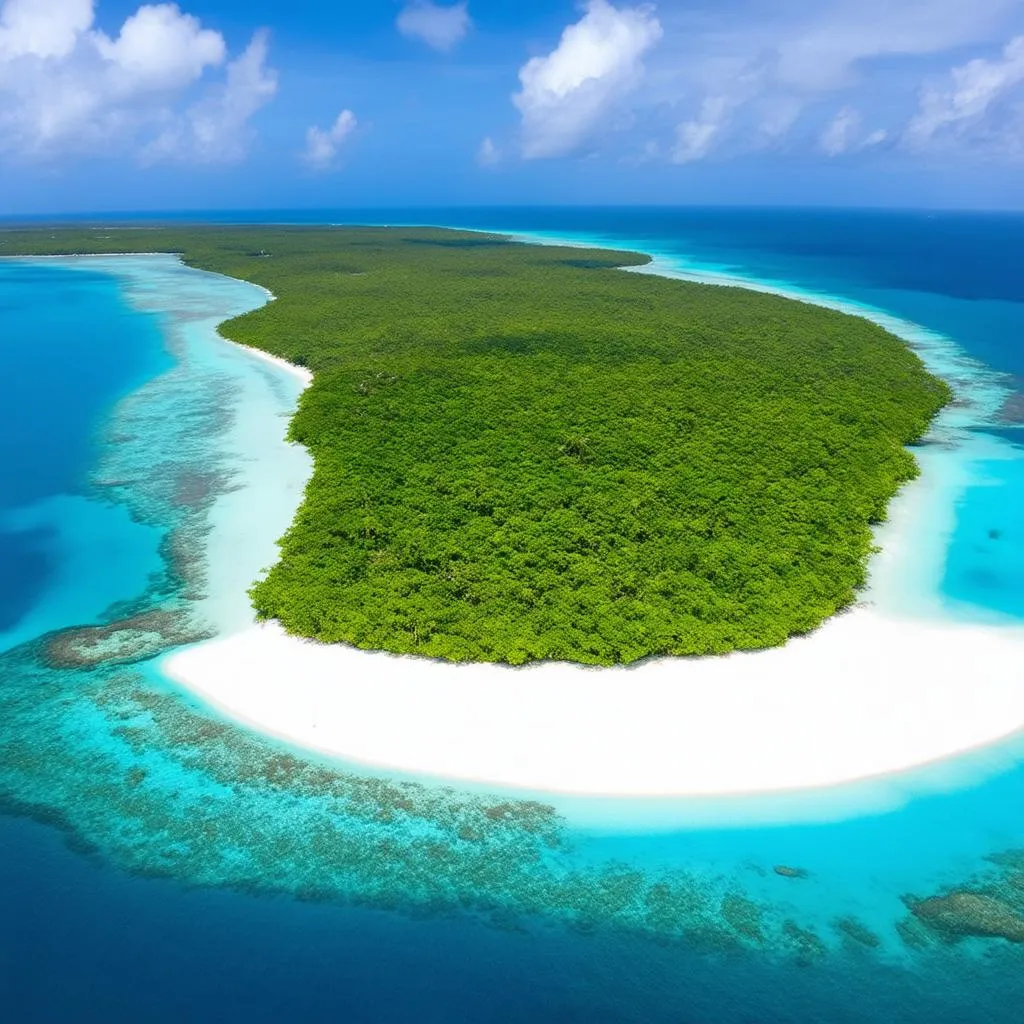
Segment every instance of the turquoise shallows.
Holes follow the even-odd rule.
[[[955,929],[987,921],[1012,932],[1024,844],[1024,773],[1016,744],[941,770],[809,796],[691,802],[650,810],[649,825],[608,803],[471,791],[323,763],[222,721],[161,680],[151,659],[168,646],[235,627],[246,618],[242,584],[273,556],[273,538],[282,531],[295,496],[308,466],[280,440],[299,386],[285,374],[216,339],[216,321],[258,306],[266,298],[250,286],[186,270],[169,257],[0,265],[26,274],[15,291],[20,307],[59,304],[60,288],[104,281],[133,346],[152,346],[153,362],[97,403],[88,425],[93,447],[54,487],[4,511],[16,538],[46,535],[51,568],[21,593],[13,629],[71,627],[0,657],[0,797],[12,814],[0,820],[0,1005],[16,1020],[477,1021],[918,1021],[1017,1021],[1024,980],[1019,947],[1002,939],[960,938]],[[688,238],[680,221],[664,217],[658,234],[641,211],[630,232],[591,215],[590,232],[620,246],[654,249],[690,272],[743,274],[876,309],[926,328],[916,338],[973,388],[972,415],[994,415],[1007,385],[999,359],[982,360],[961,331],[987,299],[948,293],[960,279],[946,266],[914,300],[866,281],[863,254],[836,268],[834,249],[885,251],[885,240],[795,212],[770,228],[725,214]],[[955,421],[945,439],[963,446],[922,450],[978,475],[961,495],[943,572],[930,583],[941,614],[981,614],[954,593],[955,560],[975,487],[996,504],[977,518],[1005,517],[1007,546],[1017,538],[991,478],[1013,462],[1012,431]],[[968,902],[925,907],[946,929],[929,928],[908,906],[949,886]],[[123,553],[125,573],[82,570],[103,538]],[[35,402],[56,408],[76,380],[43,373]],[[889,597],[914,615],[936,613],[920,585]],[[993,236],[983,221],[956,242],[983,252]],[[774,239],[797,236],[821,257],[788,255]],[[23,444],[7,457],[8,476],[31,470]],[[73,517],[81,531],[38,528],[45,515]],[[39,328],[32,343],[60,352],[67,339]],[[579,233],[550,213],[533,230]],[[13,299],[0,288],[0,339],[7,337],[3,311]],[[81,502],[104,513],[91,527]],[[896,218],[890,239],[913,231]]]

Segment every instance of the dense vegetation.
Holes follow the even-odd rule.
[[[863,320],[772,296],[611,270],[646,260],[630,254],[512,244],[499,238],[434,229],[215,228],[0,231],[0,252],[181,250],[190,264],[259,283],[279,300],[223,326],[226,336],[310,367],[316,375],[291,426],[291,437],[309,447],[316,464],[305,502],[282,544],[282,559],[251,592],[259,615],[279,619],[289,631],[321,640],[457,660],[627,662],[655,654],[702,654],[766,647],[811,629],[854,599],[872,544],[870,525],[884,518],[887,502],[917,468],[905,445],[919,439],[949,393],[899,340]]]

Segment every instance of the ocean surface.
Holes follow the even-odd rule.
[[[16,1021],[445,1021],[532,1022],[1019,1021],[1024,1000],[1024,944],[966,934],[986,928],[1024,940],[1024,746],[1018,740],[949,768],[814,797],[731,801],[677,808],[673,827],[595,825],[594,808],[375,775],[303,756],[221,720],[162,679],[156,660],[169,649],[237,626],[246,619],[245,585],[270,559],[309,469],[305,455],[282,441],[300,386],[286,374],[217,339],[216,322],[261,306],[267,296],[252,286],[182,268],[170,256],[0,263],[0,343],[6,368],[0,425],[0,879],[0,1019]],[[879,583],[872,598],[900,613],[1013,624],[1024,621],[1024,463],[1018,395],[1024,375],[1024,217],[851,211],[529,210],[322,211],[219,219],[453,225],[651,252],[657,271],[721,283],[738,280],[868,314],[895,329],[955,385],[962,401],[942,417],[920,457],[950,481],[945,507],[921,523],[930,571]]]

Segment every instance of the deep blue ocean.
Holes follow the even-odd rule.
[[[216,720],[162,683],[138,649],[103,668],[85,658],[96,624],[131,623],[132,637],[161,633],[169,645],[186,627],[152,618],[153,609],[181,612],[185,574],[168,574],[169,552],[185,551],[202,509],[168,499],[160,481],[183,471],[166,452],[181,449],[164,420],[189,420],[189,436],[215,436],[232,391],[228,377],[209,373],[202,389],[174,378],[184,359],[160,318],[130,303],[120,278],[101,269],[0,261],[0,347],[6,371],[0,417],[0,704],[0,884],[0,1020],[35,1021],[586,1022],[1016,1022],[1024,1017],[1024,945],[923,926],[906,912],[914,899],[951,891],[981,893],[1005,914],[1024,913],[1024,761],[1012,744],[976,783],[891,799],[890,806],[819,821],[591,835],[568,826],[495,829],[481,854],[459,845],[482,800],[427,786],[400,791],[295,758]],[[1024,378],[1024,215],[653,209],[360,210],[203,215],[224,221],[427,224],[482,228],[649,251],[681,267],[733,276],[871,307],[948,337],[1011,399]],[[1012,399],[1002,413],[976,426],[1001,452],[963,493],[941,583],[942,598],[968,616],[1024,619],[1024,452]],[[211,488],[226,487],[211,461],[196,467]],[[795,864],[807,878],[786,878],[771,870]],[[396,806],[413,823],[391,833]]]

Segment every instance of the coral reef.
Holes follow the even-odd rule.
[[[772,868],[775,874],[785,878],[800,880],[807,879],[810,873],[804,869],[785,865],[776,865]]]
[[[1009,425],[1024,425],[1024,394],[1016,392],[1008,397],[999,411],[997,417],[997,422]]]
[[[212,631],[197,624],[186,611],[156,608],[141,613],[131,618],[115,621],[106,625],[82,627],[58,631],[43,640],[42,658],[50,668],[81,668],[104,664],[110,665],[127,664],[148,660],[175,646],[198,642],[214,635]]]
[[[834,928],[845,937],[864,947],[872,949],[878,948],[881,944],[881,939],[863,923],[853,916],[838,918],[834,923]]]
[[[912,914],[939,935],[954,940],[967,937],[1001,938],[1014,943],[1024,943],[1024,916],[1007,903],[994,896],[968,891],[954,891],[946,895],[917,900],[907,897],[906,902]]]

